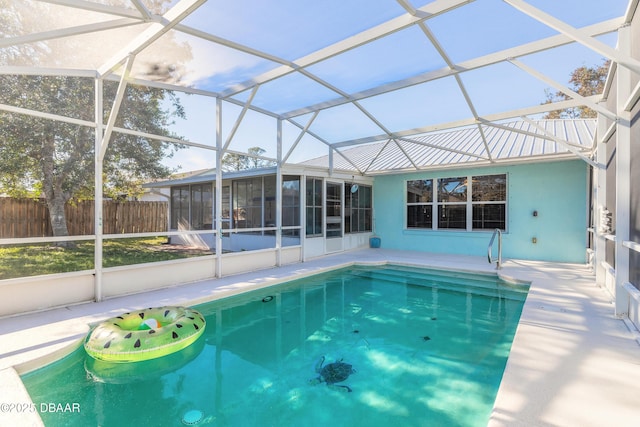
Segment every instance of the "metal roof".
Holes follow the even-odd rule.
[[[191,94],[184,98],[188,121],[174,124],[170,131],[183,139],[157,138],[192,147],[191,159],[201,160],[185,170],[208,168],[216,161],[211,152],[246,153],[250,147],[261,146],[264,158],[293,164],[332,151],[338,166],[364,173],[462,163],[501,161],[519,156],[534,157],[565,148],[512,133],[508,139],[499,124],[507,120],[537,120],[547,111],[586,105],[612,120],[619,118],[595,97],[581,97],[565,84],[574,68],[600,64],[604,58],[640,74],[640,62],[617,49],[618,30],[631,20],[638,3],[632,0],[587,0],[287,0],[21,0],[0,0],[0,74],[33,74],[77,76],[121,81],[120,96],[129,84],[147,85]],[[111,121],[98,125],[55,111],[38,112],[0,102],[0,111],[104,128],[103,153],[113,131],[148,137],[142,130],[116,128]],[[567,93],[569,100],[543,105],[546,89]],[[458,128],[455,144],[438,132]],[[350,158],[345,165],[335,151]],[[220,135],[222,149],[216,145],[215,135]],[[522,126],[531,131],[531,123],[505,126]],[[367,158],[351,157],[362,152]]]
[[[205,171],[200,171],[199,173],[187,176],[181,176],[184,174],[179,174],[169,179],[156,181],[143,184],[143,188],[162,188],[181,185],[208,183],[216,181],[216,173],[215,169],[210,169]],[[225,171],[221,174],[223,179],[239,179],[255,177],[267,175],[275,175],[277,171],[277,167],[265,167],[235,171]]]
[[[348,171],[363,174],[370,174],[413,171],[437,167],[460,166],[478,166],[520,161],[548,161],[569,156],[582,158],[588,162],[592,162],[591,156],[595,147],[595,129],[596,123],[594,119],[573,119],[569,120],[542,120],[530,121],[520,120],[499,124],[495,123],[445,132],[435,133],[409,138],[396,138],[381,142],[360,145],[356,147],[342,150],[330,160],[328,155],[302,162],[303,166],[328,167],[332,161],[334,170]]]

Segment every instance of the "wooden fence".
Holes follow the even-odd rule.
[[[130,201],[121,202],[108,200],[103,203],[103,234],[112,234],[146,232],[162,232],[167,231],[168,221],[168,202],[152,202]],[[0,197],[0,238],[16,238],[52,236],[48,209],[44,201]],[[65,209],[67,225],[70,235],[89,235],[94,234],[94,201],[83,201],[76,204],[66,204]]]

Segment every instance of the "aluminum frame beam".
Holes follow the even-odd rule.
[[[635,73],[640,74],[640,62],[629,55],[613,48],[587,35],[582,31],[575,28],[545,12],[532,6],[523,0],[502,0],[506,3],[525,14],[536,20],[561,33],[566,35],[575,41],[616,62]]]
[[[20,36],[4,38],[0,38],[0,48],[43,41],[91,33],[126,27],[140,24],[140,21],[128,18],[120,18],[113,20],[90,24],[76,26]]]
[[[579,100],[568,100],[559,102],[547,104],[543,104],[516,110],[485,115],[480,118],[481,121],[492,122],[516,118],[522,116],[532,115],[584,105]],[[402,131],[394,132],[393,138],[398,138],[457,128],[476,125],[479,119],[471,118],[445,123],[431,125]],[[389,138],[387,135],[377,135],[362,138],[342,141],[333,143],[333,147],[344,147],[382,141]],[[592,101],[598,99],[598,94],[587,98]]]
[[[560,34],[490,54],[454,64],[453,69],[448,67],[424,73],[394,82],[385,84],[366,90],[350,94],[349,99],[340,98],[322,102],[281,114],[282,118],[286,119],[306,114],[313,111],[325,109],[345,104],[354,100],[360,100],[435,80],[506,61],[511,58],[516,58],[570,44],[574,41],[564,34]],[[616,31],[623,22],[623,18],[616,18],[586,27],[581,30],[592,37]]]
[[[291,62],[291,65],[280,67],[249,80],[221,93],[221,97],[229,97],[244,91],[258,84],[262,84],[287,74],[295,70],[307,67],[353,49],[411,26],[423,20],[433,17],[474,1],[475,0],[440,0],[417,9],[417,15],[406,14],[388,21],[324,48]]]
[[[522,70],[562,92],[571,97],[581,102],[585,105],[594,110],[613,120],[617,120],[619,116],[609,110],[601,104],[594,102],[572,90],[564,85],[561,84],[539,72],[533,68],[526,65],[520,61],[515,59],[510,59],[509,62]]]
[[[127,56],[137,54],[154,42],[171,29],[195,10],[207,0],[179,0],[181,1],[168,11],[162,17],[162,23],[153,23],[151,27],[142,32],[117,54],[98,68],[98,75],[101,76],[112,73]]]
[[[604,169],[605,165],[596,162],[591,159],[582,152],[576,148],[573,144],[568,144],[565,140],[556,137],[540,126],[532,120],[527,117],[522,116],[522,119],[529,124],[540,131],[543,135],[542,137],[560,144],[570,151],[572,153],[584,161],[588,164],[596,168]]]
[[[110,139],[120,108],[123,99],[126,91],[127,83],[127,79],[135,59],[135,55],[130,55],[127,59],[125,65],[125,70],[121,78],[117,91],[104,132],[100,146],[99,158],[102,162],[109,144]]]
[[[253,88],[249,97],[247,101],[245,102],[243,107],[235,122],[233,127],[229,133],[225,142],[222,148],[223,154],[227,149],[231,143],[233,138],[235,135],[246,114],[246,113],[250,106],[260,86],[258,85]]]
[[[36,0],[42,3],[48,3],[96,12],[129,18],[141,18],[140,13],[128,8],[106,5],[95,2],[80,0]]]

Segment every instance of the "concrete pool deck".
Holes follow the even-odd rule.
[[[500,271],[503,276],[532,282],[525,304],[504,375],[488,426],[552,426],[565,427],[637,426],[640,419],[640,406],[637,392],[640,387],[640,335],[629,328],[625,322],[615,317],[609,293],[595,285],[595,279],[590,269],[583,265],[507,260]],[[35,408],[35,413],[28,413],[31,401],[18,375],[57,359],[78,347],[89,330],[89,325],[122,312],[151,306],[172,305],[190,305],[273,284],[355,262],[381,263],[388,262],[486,272],[496,272],[484,258],[376,249],[363,249],[324,257],[297,264],[178,286],[151,292],[0,319],[0,406],[0,425],[38,426],[42,424]]]

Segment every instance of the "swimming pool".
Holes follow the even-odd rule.
[[[97,362],[87,356],[82,348],[61,360],[23,376],[23,380],[46,426],[194,425],[229,426],[380,426],[395,423],[406,426],[486,426],[529,286],[506,282],[493,275],[421,269],[397,265],[374,267],[357,266],[345,268],[197,306],[207,320],[206,332],[196,343],[181,352],[152,361],[117,365]],[[355,369],[341,384],[351,389],[316,384],[318,361],[325,357],[324,367],[341,360]],[[41,403],[77,404],[78,412],[42,410]]]

